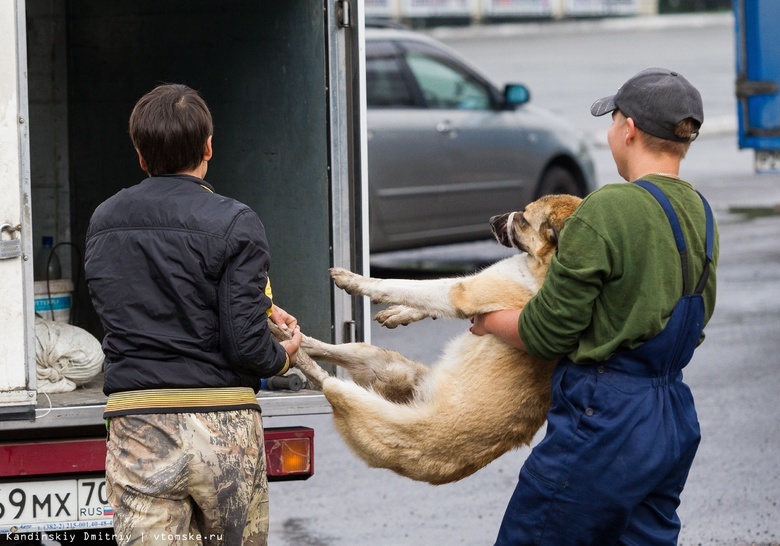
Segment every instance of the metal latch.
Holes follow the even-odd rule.
[[[349,28],[351,25],[351,18],[350,5],[348,0],[340,0],[336,2],[338,22],[339,27],[345,28]]]
[[[14,233],[21,231],[21,225],[14,226],[10,224],[2,224],[0,227],[0,260],[11,259],[20,257],[22,253],[21,246],[21,239],[15,238]],[[3,234],[7,232],[10,236],[10,239],[4,239]]]
[[[353,320],[344,322],[343,336],[344,335],[343,343],[352,343],[357,341],[357,337],[356,322]]]
[[[778,86],[777,82],[770,80],[749,80],[741,78],[736,81],[735,89],[735,93],[738,98],[752,97],[758,95],[773,95],[778,93]]]

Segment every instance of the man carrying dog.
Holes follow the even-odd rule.
[[[715,308],[718,232],[706,200],[679,176],[680,163],[704,120],[701,94],[679,73],[654,68],[640,72],[626,82],[616,94],[596,101],[591,108],[593,116],[613,115],[607,138],[619,174],[630,184],[610,184],[589,195],[566,222],[543,286],[522,311],[501,311],[473,317],[473,334],[491,333],[543,360],[561,359],[552,378],[552,400],[546,435],[525,461],[499,531],[497,545],[649,544],[658,545],[676,544],[681,522],[675,512],[701,437],[692,394],[682,379],[682,370],[703,338],[703,329]]]
[[[284,373],[295,359],[302,338],[295,318],[272,304],[268,274],[270,263],[269,247],[261,221],[248,206],[220,195],[204,179],[212,153],[212,116],[198,93],[183,85],[161,85],[140,98],[130,116],[130,133],[141,167],[150,177],[106,200],[93,213],[87,235],[85,269],[92,301],[104,327],[106,416],[109,420],[106,478],[118,544],[149,544],[266,545],[268,529],[268,493],[262,423],[256,394],[262,378]],[[294,331],[290,340],[279,343],[270,338],[267,316],[282,328]]]

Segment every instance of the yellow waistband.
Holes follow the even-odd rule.
[[[107,417],[113,416],[146,413],[172,413],[199,412],[253,408],[260,408],[256,396],[252,388],[244,387],[227,387],[223,388],[163,389],[154,389],[120,392],[109,395],[104,414]]]

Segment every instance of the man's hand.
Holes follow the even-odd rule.
[[[483,336],[492,332],[488,330],[486,325],[488,313],[470,317],[470,321],[472,325],[469,330],[473,334],[479,336]]]
[[[282,345],[289,356],[291,364],[295,364],[297,359],[297,353],[300,347],[302,340],[302,335],[299,326],[295,325],[292,330],[292,336],[289,340],[281,341],[280,344]]]
[[[282,330],[291,332],[291,338],[280,342],[289,356],[291,365],[296,363],[297,355],[302,339],[302,335],[296,318],[288,313],[283,309],[274,304],[269,319]]]
[[[297,324],[297,319],[278,306],[274,305],[272,307],[272,311],[269,317],[277,326],[283,330],[294,329]]]

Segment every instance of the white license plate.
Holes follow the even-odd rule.
[[[755,169],[757,173],[780,173],[780,150],[755,150]]]
[[[0,527],[14,526],[22,524],[35,524],[97,520],[107,519],[113,517],[113,509],[108,505],[105,478],[88,478],[60,480],[0,483]]]

